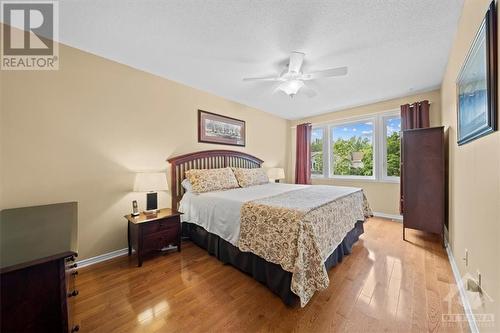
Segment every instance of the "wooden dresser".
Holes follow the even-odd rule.
[[[443,238],[445,218],[446,200],[446,185],[445,152],[444,127],[434,127],[430,128],[405,130],[402,137],[402,175],[403,195],[402,199],[403,207],[403,240],[405,237],[405,228],[415,229],[437,234]]]
[[[75,288],[75,279],[77,275],[75,258],[77,254],[77,202],[50,205],[2,210],[0,214],[1,248],[1,267],[0,271],[1,285],[1,313],[0,332],[77,332],[81,327],[72,321],[72,303],[78,292]]]

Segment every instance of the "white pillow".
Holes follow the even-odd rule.
[[[181,182],[182,187],[186,190],[185,191],[189,192],[193,190],[191,182],[186,178]]]

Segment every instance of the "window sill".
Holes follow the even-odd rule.
[[[311,177],[312,180],[320,180],[341,181],[353,181],[360,182],[381,183],[386,183],[399,184],[401,180],[397,179],[388,179],[386,178],[382,179],[378,179],[370,177],[351,177],[347,176],[341,177],[327,177],[316,175],[312,176]]]
[[[400,178],[398,177],[395,177],[391,178],[383,178],[379,180],[379,182],[390,183],[395,183],[399,184],[400,182]]]

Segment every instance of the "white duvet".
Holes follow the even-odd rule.
[[[313,185],[303,185],[272,183],[235,189],[197,194],[190,192],[185,193],[180,203],[179,211],[183,213],[181,220],[199,225],[209,232],[217,235],[237,247],[240,231],[240,212],[242,205],[246,202],[268,197],[303,188],[308,187]],[[338,197],[345,195],[346,191],[359,190],[352,188],[331,186],[337,189]]]

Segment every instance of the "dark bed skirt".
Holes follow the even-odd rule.
[[[250,252],[243,252],[228,242],[216,235],[208,232],[203,228],[195,224],[184,222],[182,224],[182,234],[199,246],[207,250],[209,254],[214,255],[217,259],[226,264],[229,264],[250,275],[258,281],[266,285],[269,289],[280,297],[284,303],[290,306],[294,306],[299,303],[299,298],[290,290],[292,273],[285,271],[279,265],[268,262],[262,258]],[[354,243],[358,240],[360,235],[364,233],[363,222],[358,220],[355,226],[346,236],[341,243],[328,258],[325,263],[327,270],[335,266],[342,261],[344,256],[350,254]]]

